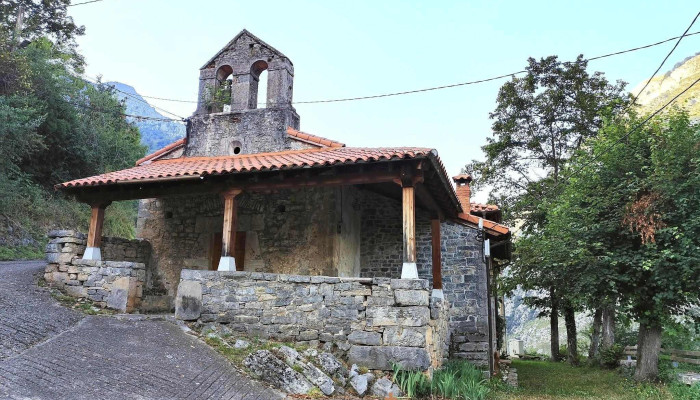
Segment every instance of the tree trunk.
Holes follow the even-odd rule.
[[[602,311],[602,319],[601,340],[600,347],[604,349],[610,348],[615,342],[615,336],[614,332],[615,328],[615,309],[611,306],[605,307]]]
[[[598,356],[599,346],[600,342],[602,319],[602,309],[597,309],[594,314],[592,329],[591,341],[588,356],[590,361],[595,360]]]
[[[550,331],[551,337],[550,342],[551,360],[555,362],[560,360],[559,349],[559,331],[558,310],[558,306],[557,301],[554,295],[555,294],[553,288],[550,291],[551,306],[550,321]]]
[[[658,375],[658,362],[661,345],[661,341],[662,327],[658,324],[654,324],[648,325],[640,324],[639,330],[636,368],[634,378],[638,381],[648,381],[655,380]]]
[[[563,308],[567,337],[567,362],[571,365],[576,366],[579,362],[578,356],[577,341],[577,332],[576,325],[574,308],[568,305]]]

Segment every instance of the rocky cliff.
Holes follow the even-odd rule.
[[[185,127],[184,123],[173,121],[165,121],[127,118],[138,127],[141,134],[141,142],[148,147],[149,153],[159,149],[185,136]],[[147,117],[152,118],[175,118],[172,116],[166,116],[158,112],[139,95],[133,87],[119,82],[107,82],[107,84],[113,86],[116,90],[116,96],[121,100],[125,101],[127,114]]]
[[[642,112],[652,112],[664,105],[672,98],[689,86],[700,77],[700,53],[697,53],[693,56],[688,57],[674,66],[671,70],[662,75],[655,76],[641,94],[640,92],[646,81],[641,82],[630,92],[634,95],[640,94],[637,100]],[[676,100],[675,104],[687,109],[693,118],[700,119],[700,82]]]

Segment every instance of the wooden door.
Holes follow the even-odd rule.
[[[222,233],[218,232],[213,234],[210,243],[210,249],[209,253],[210,261],[210,270],[217,270],[219,262],[222,252]]]
[[[243,271],[245,263],[245,256],[246,232],[237,231],[236,234],[234,253],[236,268],[237,271]]]

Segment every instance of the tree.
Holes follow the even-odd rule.
[[[506,218],[523,224],[524,235],[538,235],[547,221],[548,208],[531,206],[546,203],[546,197],[555,198],[561,173],[572,155],[586,139],[594,136],[607,118],[615,114],[627,101],[623,91],[625,83],[610,84],[599,71],[591,75],[586,71],[587,62],[581,55],[573,62],[561,62],[555,55],[539,60],[529,58],[525,76],[513,79],[502,86],[498,93],[496,109],[490,115],[494,137],[482,148],[486,155],[486,162],[475,162],[468,167],[482,177],[482,183],[491,187],[491,196],[504,206]],[[537,298],[536,302],[551,316],[552,358],[558,359],[558,314],[562,295],[568,291],[559,290],[561,281],[550,266],[532,263],[518,254],[535,254],[526,248],[538,240],[516,242],[516,258],[511,269],[518,278],[510,281],[525,288],[547,292],[546,296]],[[570,334],[575,334],[574,312],[576,302],[564,299],[567,327]],[[578,357],[570,357],[571,362]]]
[[[0,178],[0,246],[11,247],[19,245],[39,248],[47,229],[56,228],[86,229],[86,209],[53,190],[53,185],[63,181],[133,166],[133,162],[144,155],[145,147],[140,144],[140,136],[136,127],[125,120],[125,105],[117,100],[111,88],[105,85],[88,83],[75,74],[82,69],[83,60],[75,51],[74,38],[83,32],[64,14],[68,0],[34,2],[0,1],[0,108]],[[136,208],[133,202],[112,205],[106,217],[105,230],[106,234],[133,235]],[[18,47],[13,37],[15,12],[21,2],[24,6],[25,23],[22,32],[23,43]]]
[[[620,311],[640,322],[635,378],[639,380],[653,380],[658,374],[658,359],[663,324],[674,315],[682,315],[689,306],[700,303],[700,189],[700,127],[691,123],[686,113],[676,110],[640,128],[640,119],[635,116],[614,121],[586,144],[586,150],[576,157],[572,167],[577,173],[572,175],[551,214],[548,229],[556,229],[564,240],[562,250],[584,256],[571,264],[582,269],[574,277],[583,282],[591,282],[593,291],[617,295]],[[561,272],[571,276],[571,268]]]

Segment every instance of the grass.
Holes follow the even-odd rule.
[[[117,313],[117,311],[103,308],[97,306],[91,301],[87,299],[78,299],[63,293],[59,290],[51,287],[50,292],[51,296],[58,302],[64,306],[81,312],[87,315],[112,315]],[[41,277],[37,283],[38,286],[43,287],[47,285]]]
[[[27,260],[32,260],[43,259],[45,256],[42,245],[37,246],[18,246],[14,247],[8,246],[0,246],[0,261]]]
[[[657,399],[661,400],[678,398],[671,392],[676,387],[657,384],[639,384],[623,376],[618,371],[585,366],[579,367],[573,367],[563,363],[554,363],[547,361],[530,361],[514,360],[512,366],[517,369],[519,384],[519,389],[502,389],[494,391],[493,399],[504,400],[516,399],[520,400],[569,399],[601,399],[620,400]]]
[[[215,350],[227,358],[234,365],[243,370],[247,370],[242,361],[250,354],[260,350],[274,350],[284,345],[295,349],[300,353],[308,349],[308,346],[300,346],[293,343],[264,340],[258,338],[246,339],[251,345],[246,348],[234,348],[235,338],[225,334],[217,334],[206,330],[202,330],[194,326],[190,326],[205,342]],[[301,367],[293,367],[298,373]]]

